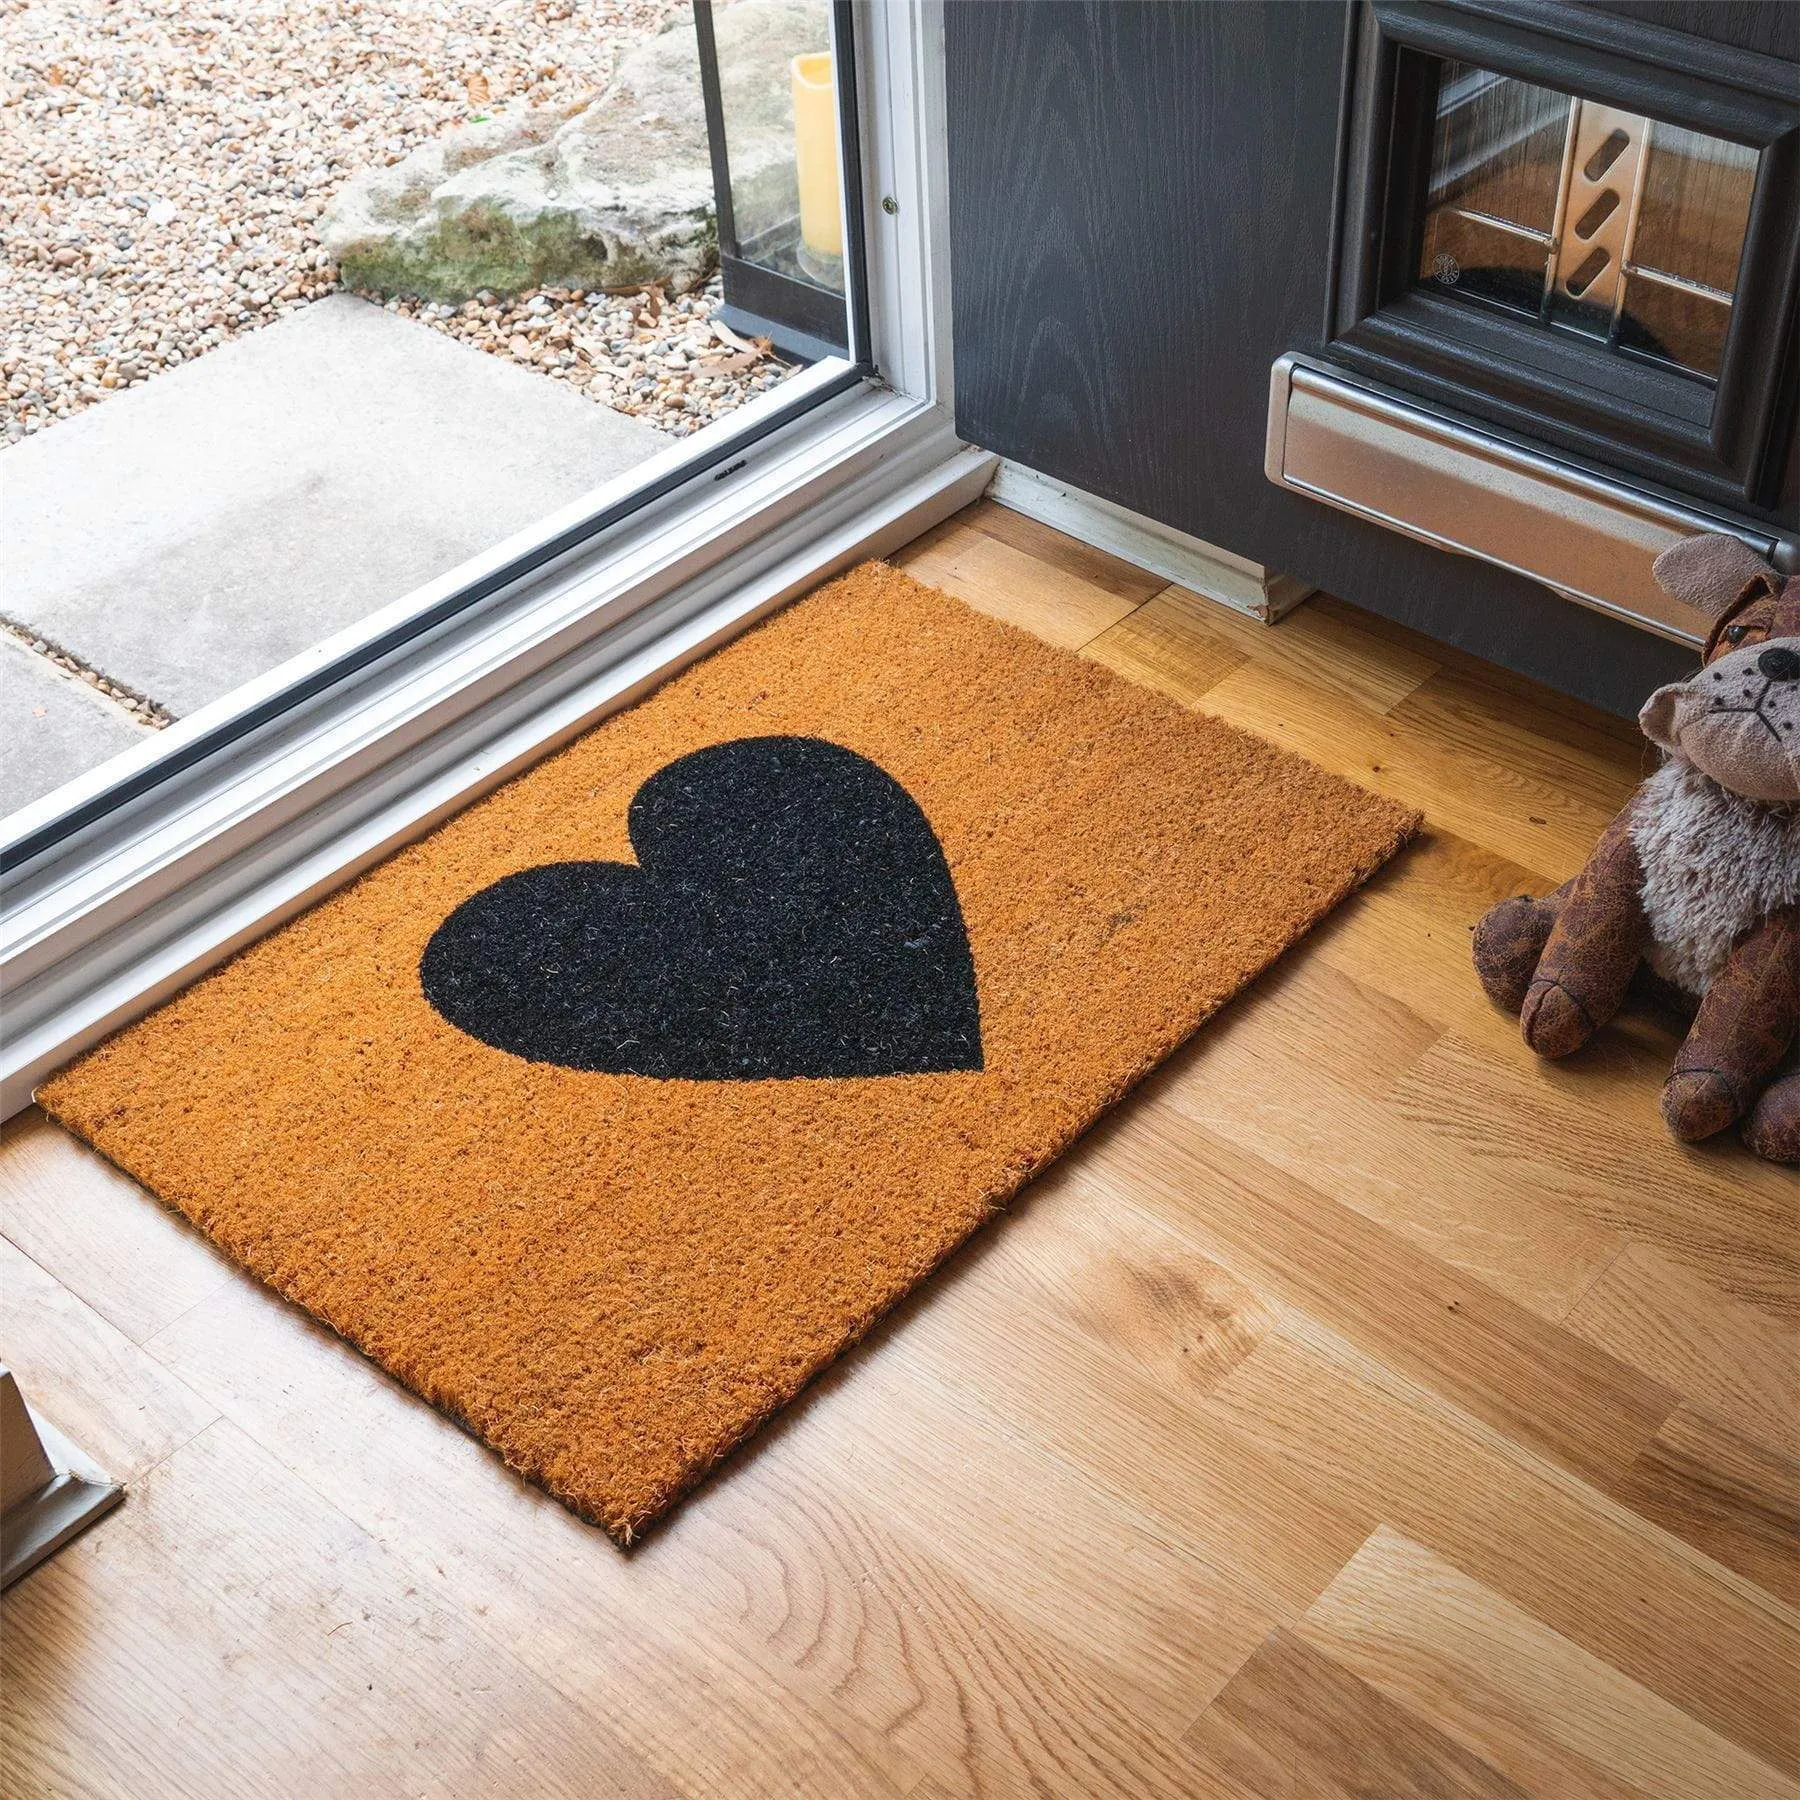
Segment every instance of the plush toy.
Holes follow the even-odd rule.
[[[1754,1153],[1781,1163],[1800,1163],[1800,1072],[1793,1055],[1800,1019],[1800,578],[1785,579],[1736,538],[1704,535],[1665,550],[1653,567],[1661,586],[1714,620],[1698,674],[1654,692],[1640,713],[1642,729],[1668,756],[1612,822],[1580,874],[1548,897],[1506,899],[1482,918],[1473,941],[1476,966],[1489,997],[1520,1016],[1525,1042],[1542,1057],[1566,1057],[1612,1017],[1634,980],[1692,1005],[1693,1020],[1662,1094],[1664,1120],[1679,1139],[1699,1141],[1742,1120],[1743,1139]]]

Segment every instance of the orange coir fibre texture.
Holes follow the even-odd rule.
[[[280,1291],[500,1451],[508,1463],[625,1543],[824,1367],[1205,1020],[1398,849],[1417,817],[1312,765],[978,613],[884,565],[866,564],[779,614],[363,876],[49,1080],[41,1104]],[[632,859],[625,815],[637,787],[671,760],[709,744],[775,733],[822,737],[871,759],[909,790],[939,838],[954,878],[976,966],[985,1067],[979,1072],[845,1079],[701,1081],[590,1073],[528,1062],[458,1032],[423,997],[418,970],[426,940],[457,904],[503,875],[543,862]]]

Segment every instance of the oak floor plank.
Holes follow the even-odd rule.
[[[923,1309],[893,1351],[903,1364],[937,1385],[950,1402],[975,1418],[996,1416],[1048,1458],[1071,1466],[1211,1567],[1232,1571],[1240,1593],[1275,1619],[1303,1610],[1373,1528],[1376,1515],[1321,1489],[1298,1489],[1280,1462],[1257,1459],[1253,1445],[1226,1429],[1185,1384],[1173,1390],[1145,1372],[1138,1356],[1116,1354],[1075,1323],[1025,1302],[1002,1311],[983,1306],[953,1320],[945,1308]]]
[[[690,1538],[718,1529],[720,1566],[741,1569],[751,1556],[779,1566],[784,1613],[780,1636],[787,1653],[843,1670],[834,1692],[838,1705],[886,1731],[927,1769],[937,1790],[971,1797],[1000,1793],[1068,1792],[1130,1800],[1149,1795],[1175,1800],[1191,1791],[1178,1726],[1135,1708],[1132,1691],[1082,1652],[1079,1620],[1073,1646],[1010,1608],[983,1603],[923,1533],[890,1530],[888,1518],[856,1493],[807,1469],[797,1480],[785,1469],[752,1473],[734,1494],[736,1505],[704,1507]],[[1187,1614],[1186,1627],[1195,1634],[1217,1628],[1216,1610],[1202,1604]],[[1233,1663],[1249,1649],[1234,1631],[1221,1639]],[[1191,1598],[1191,1581],[1176,1590]]]
[[[1083,646],[1082,654],[1132,681],[1160,692],[1184,706],[1194,706],[1217,682],[1250,658],[1221,634],[1206,629],[1196,621],[1192,608],[1172,591],[1142,605]]]
[[[948,1791],[971,1796],[1055,1788],[1112,1796],[1180,1796],[1186,1789],[1178,1726],[1142,1703],[1142,1688],[1118,1677],[1088,1643],[1092,1608],[980,1593],[932,1534],[799,1452],[776,1466],[750,1466],[701,1499],[676,1529],[688,1578],[704,1558],[722,1584],[754,1594],[765,1656],[780,1656],[816,1676],[830,1670],[833,1708],[876,1730]],[[1164,1598],[1187,1601],[1187,1629],[1223,1628],[1219,1647],[1227,1664],[1243,1654],[1255,1635],[1231,1616],[1240,1606],[1211,1606],[1172,1557],[1163,1559],[1181,1580]],[[1126,1582],[1135,1544],[1123,1519],[1115,1567]],[[1196,1703],[1229,1669],[1192,1689]],[[1048,1626],[1051,1611],[1061,1610],[1067,1637]],[[939,1461],[940,1479],[955,1465]]]
[[[1798,1785],[1418,1544],[1386,1528],[1376,1533],[1293,1629],[1294,1636],[1361,1677],[1419,1718],[1429,1721],[1529,1792],[1586,1800],[1800,1800]]]
[[[1330,1495],[1334,1505],[1372,1514],[1748,1752],[1792,1777],[1800,1774],[1800,1711],[1795,1705],[1792,1672],[1800,1663],[1800,1617],[1748,1582],[1550,1463],[1530,1455],[1419,1387],[1309,1326],[1291,1325],[1272,1335],[1201,1404],[1282,1463],[1297,1486]]]
[[[894,560],[917,579],[960,598],[978,610],[1036,634],[1063,648],[1078,649],[1136,608],[1137,599],[1053,565],[973,527],[955,521],[900,553]]]
[[[1482,1190],[1505,1186],[1527,1191],[1575,1211],[1601,1229],[1652,1247],[1727,1293],[1789,1321],[1800,1319],[1800,1235],[1795,1226],[1797,1185],[1793,1173],[1752,1158],[1732,1133],[1694,1147],[1676,1143],[1662,1126],[1656,1100],[1669,1066],[1666,1036],[1654,1022],[1633,1016],[1614,1021],[1581,1052],[1563,1062],[1543,1063],[1512,1037],[1493,1050],[1447,1033],[1399,1077],[1384,1102],[1408,1132],[1426,1135],[1450,1153],[1471,1207]]]
[[[1171,1739],[1227,1679],[1281,1611],[1196,1555],[1192,1546],[1007,1427],[922,1380],[898,1351],[873,1350],[824,1384],[784,1438],[790,1453],[781,1459],[738,1458],[700,1498],[685,1540],[764,1542],[790,1535],[810,1505],[828,1504],[840,1517],[843,1549],[829,1566],[798,1542],[788,1547],[779,1591],[784,1615],[796,1584],[791,1570],[817,1564],[818,1616],[860,1622],[869,1609],[887,1608],[904,1628],[892,1662],[910,1664],[912,1635],[934,1628],[933,1610],[916,1604],[914,1584],[870,1579],[890,1558],[867,1548],[872,1542],[931,1566],[938,1590],[960,1594],[957,1638],[997,1669],[1012,1662],[1019,1684],[1011,1708],[1033,1736],[1053,1735],[1036,1721],[1035,1666],[1107,1691],[1110,1704]],[[859,1622],[857,1657],[874,1681],[883,1660]],[[721,1570],[743,1566],[735,1547],[716,1552]],[[959,1683],[952,1694],[956,1718],[972,1709]]]
[[[771,1455],[739,1459],[626,1560],[585,1527],[527,1491],[472,1443],[449,1458],[412,1401],[345,1348],[311,1362],[307,1384],[292,1380],[293,1341],[318,1329],[272,1297],[240,1289],[194,1309],[151,1346],[262,1443],[282,1446],[301,1474],[400,1555],[441,1570],[478,1572],[501,1533],[553,1558],[592,1549],[602,1562],[561,1583],[567,1602],[629,1622],[643,1611],[680,1621],[683,1642],[714,1661],[742,1656],[778,1674],[787,1708],[810,1704],[853,1719],[905,1769],[956,1767],[1005,1791],[1018,1772],[1007,1761],[1076,1756],[1045,1690],[1089,1695],[1088,1711],[1165,1721],[1135,1761],[1123,1727],[1083,1781],[1118,1780],[1118,1791],[1175,1791],[1155,1755],[1267,1629],[1269,1613],[1100,1494],[1006,1442],[987,1420],[969,1420],[874,1355],[832,1375],[762,1441]],[[687,1786],[730,1774],[676,1762],[668,1744],[644,1738],[639,1754]],[[555,1643],[556,1679],[586,1697],[592,1651]],[[378,1449],[343,1467],[330,1454],[346,1428]],[[490,1602],[531,1660],[530,1614]],[[991,1722],[1010,1681],[1012,1736]]]
[[[1306,609],[1346,619],[1365,635],[1402,650],[1422,655],[1452,674],[1468,677],[1471,694],[1500,714],[1527,718],[1551,742],[1560,742],[1572,728],[1575,740],[1618,757],[1622,768],[1636,768],[1644,757],[1644,741],[1635,720],[1596,711],[1593,707],[1491,663],[1453,645],[1429,638],[1406,626],[1321,593],[1309,600]],[[1601,740],[1610,740],[1611,750],[1602,749]]]
[[[1643,1516],[1696,1546],[1788,1603],[1800,1607],[1800,1459],[1762,1445],[1692,1407],[1684,1406],[1668,1419],[1614,1491]]]
[[[1432,1796],[1434,1800],[1528,1800],[1528,1793],[1468,1749],[1288,1631],[1278,1631],[1267,1640],[1190,1732],[1188,1741],[1248,1800],[1292,1800],[1300,1794],[1319,1800],[1361,1800],[1362,1796],[1397,1794]]]
[[[1474,760],[1500,756],[1520,783],[1547,786],[1603,811],[1615,812],[1660,760],[1660,754],[1638,734],[1622,742],[1615,721],[1598,721],[1590,713],[1578,719],[1562,708],[1550,708],[1512,694],[1501,699],[1483,678],[1446,667],[1418,685],[1394,707],[1394,715],[1427,733],[1446,753]]]
[[[1318,960],[1395,1000],[1438,1027],[1484,1043],[1509,1041],[1519,1036],[1517,1020],[1496,1008],[1469,975],[1473,924],[1497,901],[1519,893],[1539,895],[1558,885],[1549,878],[1437,828],[1428,820],[1401,858],[1376,875],[1359,894],[1356,906],[1339,909],[1308,941]]]
[[[626,1556],[297,1310],[255,1285],[131,1182],[31,1114],[0,1136],[0,1342],[35,1401],[131,1483],[124,1506],[0,1600],[0,1789],[40,1795],[495,1795],[1116,1796],[1537,1800],[1793,1800],[1800,1764],[1794,1490],[1800,1237],[1795,1181],[1727,1143],[1683,1150],[1662,1133],[1655,1098],[1676,1042],[1674,1022],[1632,1007],[1566,1065],[1540,1064],[1472,978],[1468,931],[1492,900],[1566,877],[1649,761],[1633,729],[1323,596],[1267,628],[985,501],[923,537],[896,560],[991,612],[1425,810],[1418,838]]]
[[[483,1445],[446,1424],[326,1329],[259,1287],[241,1282],[203,1302],[150,1342],[149,1350],[249,1436],[282,1456],[299,1477],[454,1604],[472,1610],[514,1658],[579,1706],[607,1718],[638,1759],[687,1793],[758,1792],[783,1782],[795,1794],[903,1793],[922,1773],[894,1744],[839,1712],[826,1721],[816,1710],[823,1683],[775,1658],[757,1656],[751,1643],[721,1623],[709,1580],[693,1579],[694,1598],[671,1608],[669,1583],[644,1576],[670,1563],[670,1545],[625,1557],[598,1531],[507,1471]]]
[[[74,1441],[112,1480],[132,1481],[203,1430],[218,1413],[13,1245],[0,1239],[0,1360],[11,1368],[28,1402]]]
[[[1149,1091],[1206,1131],[1285,1172],[1548,1317],[1559,1317],[1621,1247],[1623,1240],[1580,1212],[1524,1183],[1483,1182],[1475,1202],[1461,1161],[1425,1132],[1399,1132],[1383,1097],[1437,1042],[1439,1031],[1404,1004],[1344,972],[1322,951],[1290,959],[1257,984],[1253,999],[1233,1006],[1161,1072]]]
[[[1007,1228],[973,1245],[968,1259],[976,1276],[966,1301],[959,1281],[956,1302],[996,1307],[1023,1296],[1060,1323],[1077,1329],[1128,1367],[1177,1393],[1205,1394],[1227,1376],[1283,1319],[1283,1310],[1265,1295],[1194,1252],[1191,1242],[1136,1205],[1121,1207],[1082,1176],[1095,1151],[1086,1145],[1032,1188],[1008,1217]]]
[[[1411,710],[1416,694],[1385,715],[1372,714],[1355,702],[1285,669],[1248,660],[1208,688],[1198,701],[1199,709],[1316,761],[1368,789],[1422,807],[1429,822],[1525,867],[1544,870],[1553,885],[1577,871],[1630,790],[1630,782],[1593,767],[1579,769],[1580,757],[1542,753],[1523,767],[1510,760],[1504,747],[1440,737],[1436,712]],[[1565,784],[1565,763],[1581,777]]]
[[[1164,579],[1101,549],[1076,542],[1042,522],[985,498],[962,511],[948,524],[947,537],[969,529],[1001,541],[1038,563],[1107,591],[1137,607],[1165,588]]]
[[[1548,710],[1534,723],[1556,729],[1555,738],[1511,721],[1511,708],[1483,707],[1481,689],[1471,678],[1435,668],[1413,653],[1384,683],[1366,673],[1380,640],[1305,606],[1275,627],[1262,626],[1173,588],[1087,646],[1086,653],[1189,704],[1302,753],[1371,789],[1426,807],[1430,822],[1524,866],[1553,872],[1555,884],[1579,867],[1597,836],[1647,770],[1607,729],[1582,730]]]
[[[17,1795],[115,1794],[129,1800],[194,1800],[198,1796],[371,1800],[417,1794],[675,1800],[675,1791],[635,1761],[601,1718],[576,1709],[517,1665],[458,1610],[401,1571],[366,1536],[224,1420],[185,1444],[136,1484],[114,1515],[8,1592],[0,1658],[6,1696],[8,1792]]]
[[[1800,1331],[1741,1301],[1643,1242],[1630,1242],[1583,1293],[1563,1319],[1568,1328],[1605,1347],[1682,1394],[1684,1398],[1766,1446],[1800,1457]]]
[[[1578,1473],[1605,1478],[1628,1468],[1680,1402],[1671,1390],[1303,1183],[1213,1137],[1182,1114],[1179,1089],[1167,1100],[1159,1093],[1106,1134],[1100,1153],[1081,1164],[1082,1175],[1115,1198],[1153,1211],[1189,1238],[1197,1250],[1294,1311],[1321,1322],[1371,1355]]]
[[[139,1343],[235,1275],[232,1263],[175,1213],[145,1201],[144,1191],[128,1177],[32,1109],[7,1124],[0,1134],[0,1233],[131,1340]]]
[[[1270,626],[1174,584],[1148,602],[1137,617],[1149,616],[1207,654],[1214,643],[1228,647],[1239,659],[1265,665],[1339,695],[1377,716],[1386,714],[1438,673],[1439,663],[1430,655],[1377,638],[1351,615],[1303,605]],[[1096,640],[1091,652],[1099,653],[1105,640]]]

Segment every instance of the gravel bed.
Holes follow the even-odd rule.
[[[679,437],[734,409],[753,394],[779,382],[789,371],[763,340],[745,341],[715,318],[721,295],[716,277],[701,291],[668,300],[657,290],[634,296],[547,289],[503,301],[487,295],[459,307],[415,301],[389,300],[386,308],[562,381],[595,400]]]
[[[683,0],[77,0],[0,0],[0,434],[10,443],[312,301],[337,287],[337,271],[317,241],[316,223],[338,186],[370,163],[393,162],[441,131],[515,105],[574,107],[604,87],[622,46],[688,9]],[[715,287],[680,299],[545,293],[457,309],[401,301],[390,306],[453,336],[526,365],[680,436],[781,378],[776,360],[714,332]]]

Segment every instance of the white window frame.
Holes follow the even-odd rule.
[[[854,8],[871,353],[880,376],[833,395],[744,451],[742,463],[702,476],[404,642],[352,674],[53,842],[0,884],[0,977],[6,1012],[0,1052],[0,1118],[18,1112],[41,1077],[299,911],[755,621],[855,561],[884,554],[973,499],[991,482],[996,459],[958,443],[952,411],[941,0],[864,0]],[[632,493],[655,468],[615,482],[49,796],[8,823],[14,842],[215,731],[223,721],[365,646]],[[825,363],[750,404],[773,412],[808,390],[843,386],[844,363]]]

